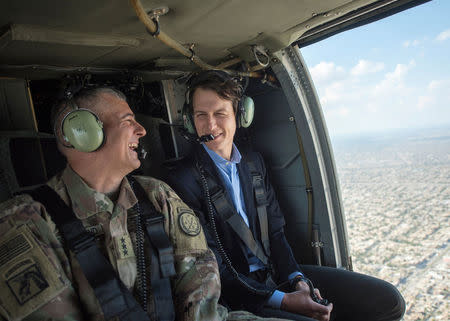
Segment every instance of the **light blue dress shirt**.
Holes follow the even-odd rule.
[[[231,156],[229,161],[223,158],[213,151],[208,148],[205,144],[202,144],[217,168],[223,179],[227,191],[231,196],[235,208],[246,224],[249,226],[248,216],[246,215],[243,194],[238,173],[236,164],[240,163],[242,157],[237,147],[233,144]],[[273,308],[280,309],[282,300],[285,294],[284,292],[276,290],[274,292],[267,302],[266,305]],[[250,264],[249,268],[251,273],[264,267],[263,263],[248,249],[248,259]],[[303,274],[297,271],[292,273],[288,278],[291,279],[298,275],[302,275]]]

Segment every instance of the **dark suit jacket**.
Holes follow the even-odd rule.
[[[229,270],[219,254],[213,232],[208,218],[207,205],[201,185],[198,169],[195,165],[197,161],[203,164],[206,174],[222,187],[230,204],[232,205],[231,197],[227,192],[221,176],[212,160],[202,146],[197,146],[189,157],[177,162],[174,169],[169,171],[168,182],[188,206],[192,208],[199,217],[205,233],[209,246],[215,253],[219,266],[222,284],[222,302],[234,310],[241,309],[252,311],[257,311],[262,308],[269,297],[255,294],[238,282]],[[267,199],[269,204],[267,208],[269,235],[271,254],[270,260],[272,264],[275,279],[278,283],[286,281],[290,273],[300,270],[295,260],[291,249],[285,237],[283,229],[285,222],[273,189],[270,183],[262,157],[259,153],[251,152],[243,155],[242,160],[237,166],[248,218],[251,231],[256,239],[261,243],[259,222],[254,198],[251,175],[245,160],[251,159],[259,172],[263,175]],[[247,248],[232,228],[215,213],[217,230],[225,251],[231,260],[233,266],[239,274],[240,278],[255,288],[271,290],[266,285],[248,277],[249,273],[249,265],[247,257]]]

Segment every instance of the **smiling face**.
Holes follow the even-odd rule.
[[[222,157],[229,160],[231,156],[232,146],[236,128],[236,124],[235,115],[232,104],[232,101],[223,99],[214,91],[210,89],[197,88],[193,94],[192,98],[193,114],[193,119],[198,136],[201,136],[211,134],[215,137],[215,139],[206,143],[207,147],[215,152]]]
[[[111,94],[103,93],[97,105],[92,110],[98,114],[103,124],[104,131],[106,138],[105,144],[96,152],[96,157],[100,158],[104,163],[106,168],[111,171],[125,175],[138,168],[140,165],[136,149],[140,138],[146,135],[146,130],[135,120],[135,116],[131,110],[127,102]]]

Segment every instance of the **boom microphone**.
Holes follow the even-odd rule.
[[[145,159],[147,155],[147,151],[141,146],[140,145],[137,151],[139,160],[140,159],[143,160]]]
[[[213,140],[216,138],[211,134],[207,134],[209,135],[203,135],[198,138],[197,139],[197,143],[198,141],[201,145],[201,143],[205,143]]]
[[[179,132],[182,137],[188,141],[193,142],[199,143],[200,144],[208,142],[215,139],[214,135],[211,134],[203,135],[199,137],[197,137],[197,135],[189,133],[186,129],[180,129]]]

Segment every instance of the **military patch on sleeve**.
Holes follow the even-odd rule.
[[[6,319],[11,320],[20,320],[35,311],[55,297],[67,287],[68,283],[67,278],[57,271],[55,266],[49,260],[48,255],[39,244],[27,226],[22,226],[13,229],[0,237],[0,284],[5,285],[0,288],[0,315],[6,314]]]
[[[41,271],[38,265],[33,264],[19,273],[15,275],[6,281],[9,288],[14,295],[20,305],[24,304],[50,286]]]
[[[168,222],[168,231],[170,239],[173,245],[175,256],[179,258],[186,256],[196,255],[205,251],[207,251],[207,245],[204,233],[203,233],[200,221],[191,209],[177,197],[168,199],[169,210],[167,222]]]
[[[195,215],[190,212],[184,212],[179,215],[179,219],[178,219],[181,230],[185,233],[190,236],[196,236],[200,233],[201,229],[200,223],[198,219]]]

